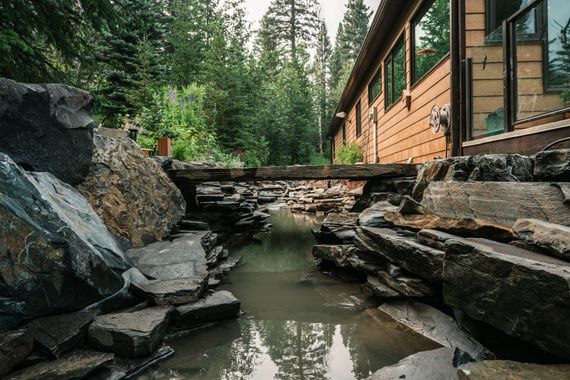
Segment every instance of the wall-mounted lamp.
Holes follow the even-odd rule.
[[[340,112],[336,114],[336,117],[341,119],[345,119],[347,116],[346,112]]]

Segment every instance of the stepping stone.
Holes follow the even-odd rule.
[[[231,293],[227,291],[220,291],[209,294],[199,301],[176,307],[174,322],[177,327],[189,327],[196,324],[215,321],[237,317],[240,310],[240,301]]]
[[[15,330],[0,334],[0,377],[10,372],[14,366],[23,361],[33,349],[34,345],[33,337],[27,330]]]
[[[402,379],[409,380],[453,380],[457,379],[457,369],[453,366],[453,362],[455,349],[445,347],[430,351],[423,351],[407,357],[403,359],[395,365],[384,367],[373,374],[366,380],[398,380]]]
[[[57,358],[77,347],[81,344],[87,332],[88,326],[93,320],[96,314],[95,312],[86,312],[81,311],[73,313],[64,314],[45,317],[31,321],[28,326],[40,351],[54,358]]]
[[[394,212],[398,211],[398,207],[394,206],[387,201],[375,202],[372,206],[371,206],[360,213],[358,219],[358,223],[360,226],[375,227],[385,228],[393,226],[392,224],[384,219],[384,214],[387,212]]]
[[[188,277],[184,278],[167,280],[151,280],[140,283],[133,284],[138,291],[146,298],[158,305],[179,305],[198,300],[205,290],[207,280],[202,278]]]
[[[89,328],[89,341],[96,348],[104,351],[111,352],[123,357],[138,357],[150,355],[160,345],[167,330],[171,312],[174,310],[170,307],[160,306],[130,313],[122,313],[102,315],[96,318]]]
[[[419,302],[399,301],[393,301],[382,304],[378,309],[396,321],[404,325],[431,340],[445,347],[457,347],[474,358],[486,358],[492,355],[485,347],[469,335],[460,329],[455,320],[438,310],[428,305]]]
[[[81,379],[86,377],[113,360],[114,355],[109,353],[104,353],[93,351],[79,350],[67,354],[59,359],[52,361],[45,361],[17,372],[9,375],[6,379],[13,380],[27,380],[50,379],[66,380],[67,379]]]

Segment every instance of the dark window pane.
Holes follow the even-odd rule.
[[[403,91],[406,87],[406,67],[405,46],[404,41],[402,38],[397,44],[385,62],[386,78],[386,98],[385,103],[387,107],[393,104],[398,99],[401,97]]]
[[[414,76],[413,81],[414,83],[426,73],[449,52],[450,46],[450,29],[449,18],[450,20],[449,0],[435,0],[419,14],[414,22],[414,27],[413,31],[414,35]]]
[[[490,40],[499,41],[502,39],[502,30],[499,29],[503,22],[513,15],[518,11],[534,1],[535,0],[488,0],[487,19],[487,33]],[[517,25],[517,34],[522,35],[533,35],[537,33],[536,26],[536,14],[532,12],[527,14],[522,22]]]
[[[374,100],[381,94],[382,90],[382,86],[381,75],[380,70],[374,77],[371,81],[368,88],[369,104],[373,103]]]
[[[361,102],[359,101],[356,105],[356,135],[358,138],[361,134]]]

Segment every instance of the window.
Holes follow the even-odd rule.
[[[450,17],[449,0],[429,0],[424,5],[415,18],[412,23],[412,71],[412,84],[417,82],[421,78],[445,56],[446,56],[450,49]]]
[[[359,100],[356,105],[356,137],[360,137],[361,133],[361,103]]]
[[[368,86],[368,100],[370,106],[378,97],[381,93],[382,92],[381,69],[378,70],[378,71],[370,82]]]
[[[489,40],[496,41],[501,41],[503,32],[501,27],[504,20],[506,20],[520,10],[524,8],[535,0],[486,0],[486,34]],[[536,25],[536,19],[537,15],[534,13],[529,13],[523,25],[518,26],[517,34],[527,34],[530,39],[537,34]]]
[[[346,123],[343,122],[342,129],[342,142],[344,146],[346,143]]]
[[[398,100],[401,96],[406,87],[406,73],[405,50],[404,38],[402,36],[396,45],[385,61],[385,85],[386,89],[385,98],[385,107],[388,108]]]

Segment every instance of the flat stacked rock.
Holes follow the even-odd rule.
[[[154,307],[139,311],[104,315],[96,318],[89,328],[89,340],[90,344],[100,350],[111,352],[123,357],[140,357],[152,354],[160,345],[168,327],[170,315],[174,309],[171,307]]]
[[[468,314],[472,318],[485,322],[511,335],[527,341],[556,356],[570,358],[570,321],[567,317],[570,312],[570,263],[531,251],[484,239],[457,239],[448,240],[446,244],[445,263],[443,275],[445,303]]]
[[[190,327],[197,324],[238,317],[240,309],[240,301],[231,293],[227,291],[218,291],[208,295],[204,298],[196,302],[176,307],[174,318],[174,322],[177,327]]]
[[[0,377],[10,372],[12,368],[24,360],[30,353],[34,347],[34,340],[32,335],[26,330],[15,330],[0,334]]]

